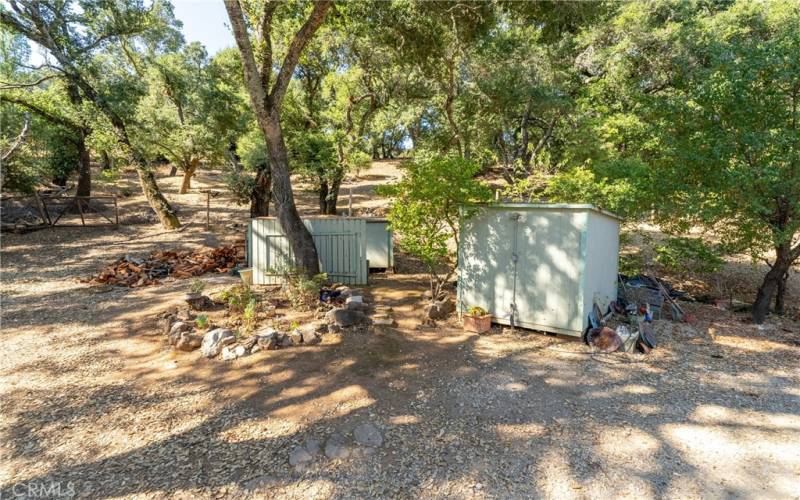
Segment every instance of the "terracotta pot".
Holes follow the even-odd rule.
[[[463,326],[464,330],[476,333],[484,333],[490,329],[492,316],[489,314],[481,316],[463,315]]]

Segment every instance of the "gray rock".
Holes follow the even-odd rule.
[[[204,355],[209,358],[212,358],[216,356],[221,352],[222,348],[235,342],[235,334],[229,329],[218,328],[210,331],[205,334],[202,341],[201,348]]]
[[[350,456],[351,452],[349,444],[346,438],[340,434],[335,433],[330,436],[326,442],[324,452],[327,457],[331,459],[345,459]]]
[[[224,361],[228,361],[233,360],[237,358],[236,354],[232,348],[228,346],[226,346],[222,348],[221,355],[221,359]]]
[[[315,455],[320,452],[321,446],[321,442],[317,439],[313,437],[310,437],[305,440],[305,448],[310,454]]]
[[[176,320],[186,322],[196,319],[194,313],[188,309],[179,309],[176,314]]]
[[[298,329],[294,329],[289,335],[294,345],[295,345],[299,344],[303,342],[303,333]]]
[[[312,345],[317,344],[321,342],[321,338],[316,331],[311,331],[304,330],[302,333],[302,340],[304,344],[308,345]]]
[[[389,317],[374,317],[373,320],[373,324],[375,325],[384,326],[388,326],[393,327],[397,326],[397,323],[393,318]]]
[[[229,346],[223,347],[222,352],[222,359],[226,361],[236,359],[245,356],[247,353],[247,351],[243,345],[238,345],[236,346]]]
[[[372,423],[365,423],[355,427],[353,434],[356,442],[364,446],[376,447],[381,446],[383,442],[383,438],[379,430]]]
[[[192,330],[192,325],[187,322],[180,321],[173,323],[170,329],[170,335],[177,334],[175,333],[180,333]]]
[[[351,303],[346,303],[345,306],[348,310],[353,310],[358,311],[365,312],[369,309],[369,305],[365,303],[361,302],[349,302]]]
[[[340,333],[343,329],[338,325],[334,323],[332,324],[327,325],[327,333],[332,334]]]
[[[355,303],[353,302],[359,303],[363,303],[363,296],[359,295],[352,295],[348,297],[347,297],[345,301],[346,304]]]
[[[325,319],[330,324],[335,324],[342,327],[348,327],[363,322],[366,316],[360,311],[347,309],[337,308],[338,309],[333,309],[327,313]]]
[[[189,332],[182,332],[178,340],[175,345],[175,348],[179,350],[189,352],[200,348],[203,340],[203,336]]]
[[[260,349],[265,350],[272,350],[277,349],[278,345],[278,338],[277,333],[270,333],[263,335],[257,335],[257,345]]]
[[[302,446],[297,446],[290,452],[289,459],[289,464],[292,466],[296,466],[313,460],[313,456]]]
[[[294,345],[294,341],[290,335],[283,334],[280,338],[278,343],[280,347],[290,347]]]

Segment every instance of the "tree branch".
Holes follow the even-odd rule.
[[[262,88],[265,89],[269,88],[272,70],[272,55],[271,28],[273,15],[278,5],[278,1],[271,1],[265,5],[263,14],[260,25],[259,40],[264,44],[260,70],[260,76]]]
[[[8,151],[2,154],[0,158],[0,163],[5,162],[9,159],[22,144],[26,137],[29,129],[30,119],[26,114],[24,123],[21,131]]]
[[[325,19],[326,15],[332,4],[332,0],[321,0],[314,3],[313,10],[304,24],[295,35],[288,49],[277,77],[269,96],[271,106],[279,108],[302,52],[309,41]],[[227,5],[230,0],[226,0]]]
[[[231,24],[236,42],[240,50],[242,60],[245,84],[252,101],[257,116],[266,114],[267,104],[267,97],[265,89],[261,84],[261,79],[256,64],[252,45],[247,30],[243,12],[239,0],[225,0],[225,5]]]
[[[51,74],[52,75],[47,75],[40,78],[34,82],[28,83],[20,83],[18,84],[6,82],[0,82],[0,90],[5,90],[22,88],[29,87],[34,87],[49,79],[57,77],[59,75]]]
[[[82,127],[66,118],[54,114],[32,103],[26,101],[22,99],[5,95],[0,95],[0,101],[3,101],[23,107],[49,121],[68,128],[74,131],[80,131]]]

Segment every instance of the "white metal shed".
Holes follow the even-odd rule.
[[[370,269],[390,269],[394,267],[393,241],[392,231],[389,228],[388,220],[384,218],[366,218],[367,255],[368,263]]]
[[[348,284],[360,285],[367,284],[368,278],[366,240],[366,221],[362,218],[350,218],[327,216],[304,217],[303,222],[310,231],[316,246],[320,262],[321,271],[326,272],[331,280]],[[291,247],[277,219],[273,217],[258,217],[250,220],[247,235],[247,252],[249,265],[253,271],[253,284],[280,284],[286,272],[296,267],[295,260]]]
[[[610,301],[616,300],[619,245],[619,217],[590,205],[578,204],[492,204],[478,207],[475,216],[461,220],[458,265],[458,306],[461,313],[472,306],[481,306],[492,314],[494,322],[562,334],[580,336],[586,327],[593,302],[605,310]]]

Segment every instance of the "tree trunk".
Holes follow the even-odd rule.
[[[113,167],[113,163],[107,151],[103,151],[101,152],[102,164],[102,170],[107,171],[107,170],[111,170]]]
[[[172,162],[170,169],[170,171],[168,175],[169,177],[173,177],[177,175],[178,166],[173,163]]]
[[[787,274],[792,262],[790,255],[791,249],[789,243],[786,243],[776,248],[776,261],[766,275],[761,285],[758,290],[755,301],[752,307],[752,318],[754,323],[759,324],[763,323],[769,313],[770,305],[776,292],[779,288],[784,275]]]
[[[86,131],[80,131],[77,143],[76,144],[79,156],[78,175],[78,180],[76,194],[78,196],[91,196],[91,180],[90,155],[85,143]]]
[[[338,199],[341,183],[341,176],[337,176],[333,181],[333,182],[329,189],[327,200],[327,204],[325,214],[330,215],[337,215],[337,209]]]
[[[309,276],[319,275],[319,263],[317,251],[311,234],[303,223],[298,213],[295,205],[289,172],[288,156],[281,128],[279,114],[275,109],[270,114],[264,122],[264,134],[266,139],[273,180],[272,193],[274,198],[277,215],[280,225],[290,242],[298,265]]]
[[[196,171],[199,162],[194,158],[185,169],[184,167],[184,173],[182,183],[180,190],[180,194],[187,194],[191,186],[191,180]]]
[[[320,181],[318,192],[320,214],[327,214],[327,207],[328,187],[327,180],[324,179]]]
[[[777,290],[775,298],[775,307],[774,309],[776,314],[781,315],[785,314],[785,298],[787,283],[789,276],[789,271],[787,271],[781,278],[778,284]]]
[[[256,177],[256,184],[251,192],[250,205],[250,216],[254,218],[264,216],[269,216],[269,205],[271,200],[272,186],[272,178],[269,164],[263,166],[259,170]]]
[[[157,185],[155,176],[152,170],[137,164],[137,171],[142,189],[149,203],[159,218],[164,228],[169,229],[176,229],[180,227],[180,223],[175,212],[160,191]]]

